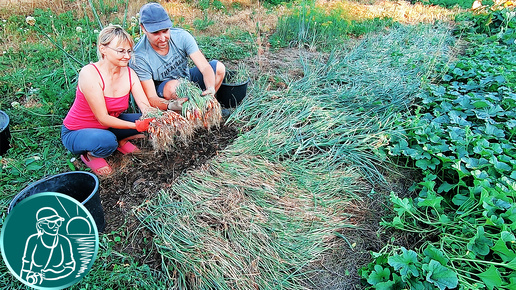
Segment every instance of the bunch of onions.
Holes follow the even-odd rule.
[[[222,119],[221,111],[221,107],[219,103],[213,95],[201,95],[202,91],[195,83],[185,79],[181,79],[179,84],[176,89],[177,98],[187,98],[189,99],[182,104],[182,116],[192,123],[195,128],[203,127],[209,130],[211,127],[219,127]]]
[[[191,123],[179,114],[173,111],[160,111],[158,110],[152,113],[148,112],[143,118],[150,118],[154,117],[156,121],[150,123],[148,130],[153,147],[157,151],[168,151],[172,148],[176,141],[183,141],[185,144],[194,133],[194,129]]]

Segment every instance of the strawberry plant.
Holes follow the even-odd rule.
[[[425,93],[421,95],[413,114],[399,123],[399,131],[391,136],[391,143],[387,148],[387,154],[420,170],[425,177],[413,187],[417,194],[415,198],[401,198],[392,192],[390,198],[394,208],[394,217],[383,221],[384,226],[421,234],[432,238],[415,250],[388,246],[375,255],[375,261],[361,272],[363,278],[376,289],[386,289],[398,284],[413,289],[427,289],[434,287],[441,289],[452,289],[458,286],[462,289],[496,288],[513,289],[516,285],[516,240],[513,233],[516,228],[516,149],[515,144],[516,118],[516,70],[514,69],[516,46],[503,41],[503,37],[476,34],[469,37],[470,43],[463,56],[454,63],[438,65],[434,77],[435,81],[427,86]],[[507,25],[498,30],[507,34],[512,22],[499,22]]]

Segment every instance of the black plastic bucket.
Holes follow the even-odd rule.
[[[9,117],[5,112],[0,110],[0,156],[6,153],[7,151],[10,147],[10,137],[11,137],[9,129]]]
[[[99,183],[98,177],[89,172],[81,171],[71,171],[48,177],[30,184],[27,187],[17,194],[11,202],[8,209],[8,214],[14,206],[22,200],[34,194],[45,192],[58,192],[70,196],[83,204],[93,217],[97,226],[98,231],[101,232],[105,229],[105,222],[103,209],[101,203],[100,194],[98,193]]]
[[[233,108],[240,104],[245,97],[247,93],[247,87],[250,80],[249,77],[245,82],[235,83],[232,79],[235,77],[236,73],[235,71],[227,71],[222,84],[217,92],[216,97],[221,105],[227,108]]]

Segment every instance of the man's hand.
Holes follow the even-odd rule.
[[[155,121],[155,118],[149,118],[141,120],[136,120],[135,122],[136,126],[136,130],[139,132],[143,132],[148,130],[150,122]]]
[[[202,93],[203,96],[208,95],[214,96],[215,95],[215,91],[214,87],[209,87],[203,92]]]
[[[169,111],[170,110],[178,111],[182,109],[182,105],[186,100],[187,102],[188,98],[180,98],[169,102],[167,107]]]

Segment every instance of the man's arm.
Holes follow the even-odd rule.
[[[215,95],[215,74],[211,66],[205,57],[200,50],[198,50],[190,55],[190,57],[203,76],[204,82],[206,89],[202,94],[203,95],[210,94]]]
[[[151,79],[143,81],[141,81],[141,84],[151,106],[154,107],[158,108],[161,110],[167,110],[168,102],[168,101],[162,98],[158,97],[154,83],[155,82]]]

